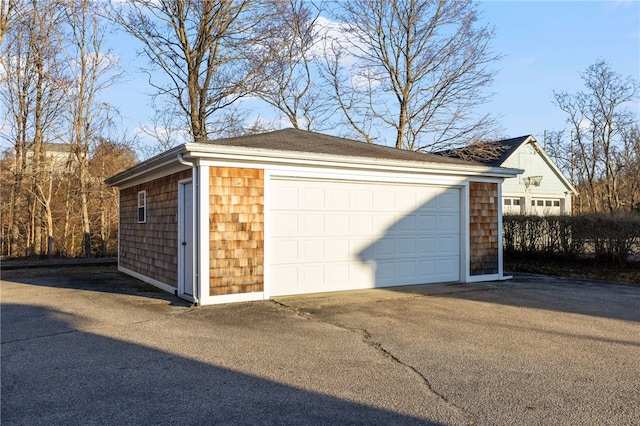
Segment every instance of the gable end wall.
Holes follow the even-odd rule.
[[[177,243],[178,225],[177,221],[178,205],[178,181],[190,178],[193,174],[191,169],[121,190],[120,197],[119,265],[172,287],[177,287],[178,272]],[[137,223],[137,193],[142,190],[147,190],[147,223]]]

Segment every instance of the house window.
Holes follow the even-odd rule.
[[[138,192],[137,196],[138,218],[138,223],[145,223],[146,221],[146,190],[143,190]]]
[[[544,206],[544,201],[542,200],[537,200],[537,206],[541,206],[540,207]]]
[[[560,207],[560,201],[558,200],[554,200],[553,203],[554,207]]]
[[[520,206],[520,199],[513,199],[513,205],[516,206]]]
[[[504,205],[509,206],[511,205],[511,199],[504,199]]]
[[[552,201],[550,200],[545,200],[545,206],[550,207],[552,206]]]
[[[535,207],[536,203],[535,200],[532,200],[531,202],[531,206],[534,207]]]

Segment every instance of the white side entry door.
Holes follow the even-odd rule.
[[[190,181],[179,184],[179,192],[178,221],[179,225],[178,240],[178,272],[179,276],[178,289],[178,295],[190,300],[195,300],[194,271],[193,242],[194,229],[193,226],[193,183]]]

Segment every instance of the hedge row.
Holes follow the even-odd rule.
[[[543,255],[576,259],[592,258],[624,264],[640,256],[640,214],[587,214],[572,216],[551,216],[507,215],[503,216],[503,234],[505,254]]]

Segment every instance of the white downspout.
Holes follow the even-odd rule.
[[[179,153],[177,156],[177,161],[181,164],[192,168],[192,179],[194,187],[193,194],[194,204],[193,209],[194,218],[193,222],[199,231],[200,217],[200,209],[199,182],[196,163],[185,160],[183,154]],[[193,242],[195,265],[195,276],[196,284],[194,293],[194,302],[197,306],[199,304],[200,282],[199,265],[200,261],[199,250],[200,245],[199,242],[199,232],[193,232]]]

